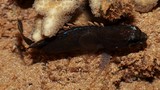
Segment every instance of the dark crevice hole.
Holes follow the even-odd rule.
[[[34,2],[34,0],[16,0],[16,4],[20,7],[24,9],[31,8]]]

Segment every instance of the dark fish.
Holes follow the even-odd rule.
[[[103,50],[106,52],[113,52],[117,50],[122,50],[131,48],[133,46],[140,46],[145,43],[147,39],[147,35],[143,32],[137,27],[132,25],[116,25],[114,26],[106,26],[102,27],[94,26],[83,26],[70,28],[70,29],[63,32],[58,33],[57,35],[50,38],[47,38],[38,42],[34,43],[30,40],[27,39],[26,42],[29,41],[29,48],[35,48],[41,50],[46,53],[51,54],[69,53],[88,52],[96,52],[99,50]],[[21,31],[22,36],[26,39],[25,35],[24,37]],[[21,23],[20,21],[19,23]]]

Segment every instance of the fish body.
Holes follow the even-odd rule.
[[[30,48],[36,48],[43,51],[43,52],[51,54],[67,53],[90,52],[95,52],[99,50],[103,50],[107,52],[113,52],[117,50],[121,50],[126,49],[126,50],[132,46],[139,45],[137,46],[141,45],[146,42],[148,36],[137,27],[132,25],[117,25],[115,26],[106,26],[102,27],[94,26],[87,26],[73,27],[68,30],[62,32],[53,37],[44,39],[44,40],[34,43],[33,42],[30,46]]]

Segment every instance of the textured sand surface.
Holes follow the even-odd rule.
[[[93,54],[89,55],[87,54],[79,56],[65,58],[59,59],[51,59],[49,58],[44,61],[39,58],[38,57],[35,64],[33,60],[29,54],[25,54],[24,57],[25,64],[21,58],[19,53],[15,49],[15,52],[12,51],[15,45],[16,41],[15,36],[18,32],[17,25],[17,18],[22,19],[23,21],[25,31],[24,32],[25,36],[29,36],[29,34],[32,30],[34,24],[36,13],[33,8],[28,8],[27,5],[25,6],[26,3],[21,3],[22,7],[23,5],[25,7],[21,8],[13,3],[12,0],[0,0],[0,90],[60,90],[91,90],[114,90],[118,89],[123,90],[160,90],[160,30],[160,7],[157,6],[153,11],[146,13],[141,13],[136,12],[133,14],[135,18],[134,25],[136,25],[144,32],[148,35],[147,46],[148,47],[143,50],[135,53],[131,53],[125,56],[117,57],[113,57],[111,61],[103,71],[99,73],[100,67],[99,69],[100,60],[105,59],[106,53],[98,54]]]

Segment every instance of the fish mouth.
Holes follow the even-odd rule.
[[[147,42],[146,41],[148,38],[148,36],[143,32],[142,31],[140,39],[139,44],[143,44]]]
[[[145,33],[142,32],[141,36],[141,40],[144,41],[145,41],[149,38],[148,37]]]

